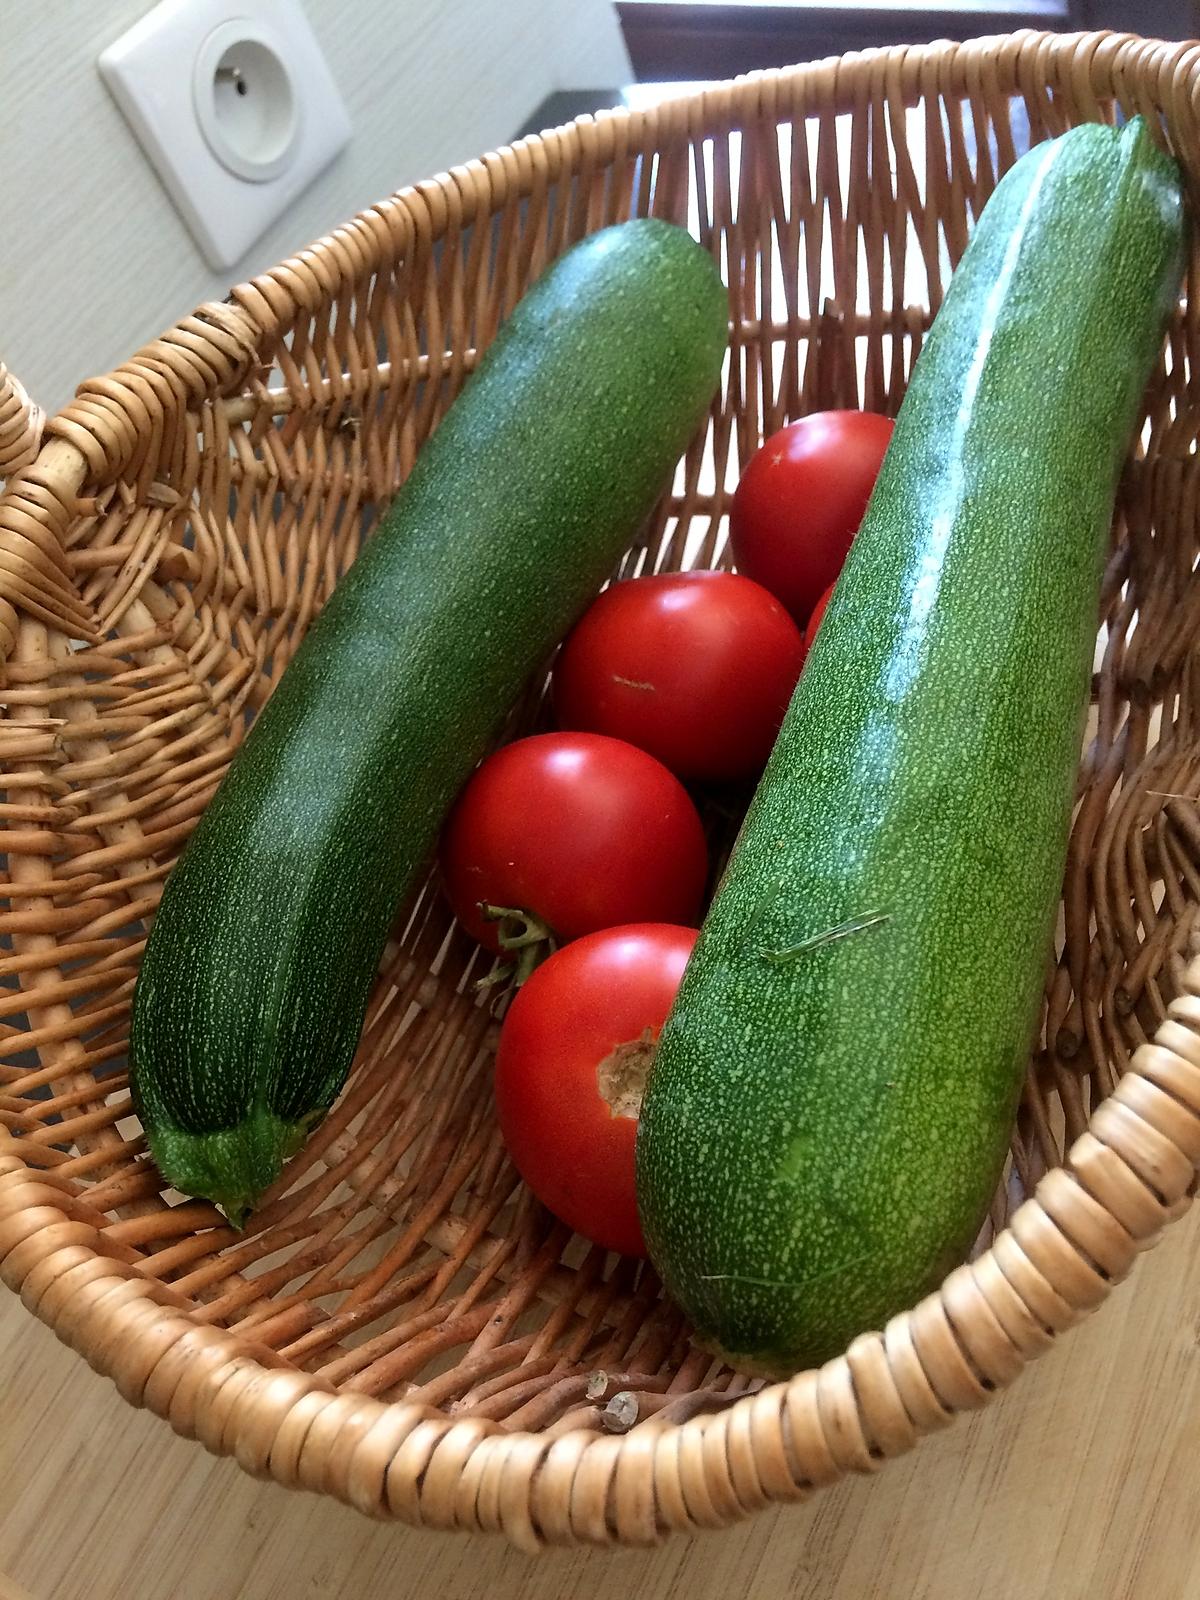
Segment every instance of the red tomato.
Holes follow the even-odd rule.
[[[847,410],[814,413],[788,425],[769,438],[750,460],[737,487],[731,508],[730,537],[736,567],[776,595],[802,626],[823,590],[834,582],[860,524],[894,427],[891,419],[874,413]]]
[[[554,673],[555,706],[560,725],[621,737],[653,755],[684,779],[726,781],[757,773],[765,763],[800,671],[805,651],[800,633],[783,606],[758,583],[728,572],[698,571],[650,576],[616,584],[601,594],[567,638]]]
[[[825,611],[833,592],[834,584],[830,584],[824,591],[816,603],[808,620],[804,634],[804,645],[806,654],[812,647]]]
[[[624,741],[589,733],[553,733],[532,736],[502,747],[477,769],[460,795],[442,833],[441,860],[444,887],[455,914],[471,934],[493,952],[500,949],[498,924],[482,915],[480,902],[532,917],[563,942],[598,929],[635,921],[693,922],[698,918],[707,872],[706,840],[697,810],[680,782],[658,761]]]
[[[502,1028],[496,1059],[495,1092],[501,1130],[518,1172],[543,1203],[574,1230],[604,1248],[639,1257],[646,1253],[638,1217],[635,1187],[634,1144],[645,1073],[698,933],[692,928],[645,923],[599,931],[564,947],[537,969],[514,997]]]

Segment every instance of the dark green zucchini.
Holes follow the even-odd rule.
[[[644,521],[714,396],[727,340],[727,296],[714,263],[683,229],[643,218],[592,235],[559,259],[522,301],[427,445],[380,527],[315,622],[256,721],[168,880],[145,952],[134,998],[131,1046],[133,1090],[154,1157],[166,1179],[186,1193],[211,1198],[239,1223],[339,1093],[360,1035],[369,989],[394,914],[428,858],[443,814],[521,688],[596,590]]]

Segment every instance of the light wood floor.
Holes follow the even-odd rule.
[[[869,1480],[857,1480],[799,1506],[766,1513],[741,1527],[669,1544],[657,1552],[553,1551],[532,1559],[490,1542],[371,1523],[341,1505],[249,1480],[231,1462],[215,1460],[147,1414],[136,1412],[0,1288],[0,1600],[407,1600],[628,1600],[637,1591],[662,1600],[1074,1600],[1196,1600],[1200,1595],[1200,1213],[1197,1207],[1139,1266],[1106,1307],[1075,1331],[984,1413],[966,1419]]]

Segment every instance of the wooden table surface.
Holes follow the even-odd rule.
[[[0,1288],[0,1600],[323,1600],[327,1597],[451,1600],[618,1600],[642,1590],[663,1600],[1073,1600],[1196,1600],[1200,1589],[1200,1213],[1197,1207],[1138,1267],[1112,1300],[983,1413],[960,1421],[872,1479],[861,1479],[728,1530],[673,1542],[656,1551],[551,1551],[532,1559],[491,1540],[440,1535],[370,1522],[336,1503],[248,1479],[232,1462],[215,1460],[146,1413],[136,1412]]]

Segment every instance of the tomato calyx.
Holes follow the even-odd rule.
[[[488,974],[478,980],[477,988],[483,990],[502,983],[507,988],[518,989],[542,962],[558,948],[558,939],[548,924],[524,908],[500,907],[480,900],[478,908],[485,921],[497,924],[497,941],[502,952],[510,956],[510,960],[499,959]]]
[[[657,1033],[648,1026],[638,1038],[618,1043],[599,1063],[596,1072],[597,1090],[614,1118],[624,1117],[636,1120],[639,1116],[647,1079],[657,1047]]]

